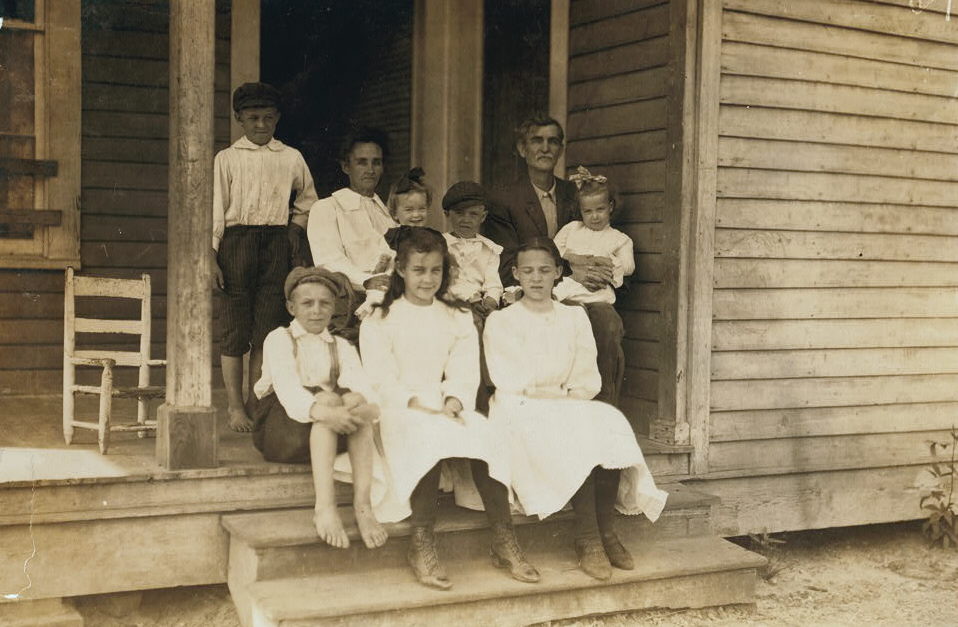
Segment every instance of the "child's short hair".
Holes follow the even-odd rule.
[[[381,149],[384,160],[389,153],[388,140],[388,134],[381,129],[373,127],[363,126],[352,128],[345,136],[340,146],[339,158],[341,162],[347,162],[354,147],[358,144],[369,143],[376,144]]]
[[[424,170],[420,167],[414,167],[391,186],[389,191],[389,195],[387,201],[387,206],[390,212],[394,217],[398,208],[398,197],[410,193],[421,193],[425,195],[427,208],[432,203],[432,189],[422,181],[425,174]]]
[[[258,82],[248,82],[237,87],[232,96],[232,104],[234,112],[238,113],[245,109],[263,107],[274,107],[278,110],[280,109],[281,99],[280,92],[274,87],[266,83]]]
[[[556,126],[558,130],[560,142],[564,142],[564,130],[560,122],[546,113],[542,112],[534,112],[523,120],[515,129],[515,144],[518,145],[525,142],[527,136],[530,131],[535,128],[549,126]]]
[[[459,181],[451,186],[442,199],[442,206],[445,213],[452,211],[462,211],[469,208],[477,206],[485,206],[487,203],[487,197],[484,189],[478,183],[471,181]]]

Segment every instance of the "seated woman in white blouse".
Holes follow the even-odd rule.
[[[668,494],[656,487],[629,423],[613,405],[591,400],[602,386],[596,362],[596,347],[586,310],[577,305],[564,305],[553,300],[552,289],[562,274],[561,259],[553,241],[538,237],[519,247],[513,274],[522,288],[523,297],[515,304],[488,316],[484,334],[485,357],[496,391],[490,405],[490,422],[508,430],[513,489],[525,513],[543,518],[560,510],[571,500],[575,515],[575,547],[582,570],[598,579],[609,579],[613,567],[633,569],[633,559],[614,531],[615,507],[627,514],[643,513],[654,522],[663,508]]]

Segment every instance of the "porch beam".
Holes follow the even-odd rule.
[[[211,213],[212,193],[215,0],[170,0],[170,107],[169,203],[168,214],[168,283],[166,401],[158,410],[156,454],[158,463],[169,469],[212,467],[217,464],[217,442],[215,416],[212,406],[212,304],[210,259],[212,224]]]

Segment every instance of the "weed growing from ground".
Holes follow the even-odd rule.
[[[956,449],[958,449],[958,428],[952,426],[950,434],[951,441],[929,441],[930,452],[935,461],[923,472],[925,490],[920,500],[920,506],[927,518],[922,525],[922,533],[934,544],[940,544],[945,548],[951,547],[958,548],[958,504],[955,500],[956,474]]]

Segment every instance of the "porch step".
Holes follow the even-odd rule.
[[[344,576],[389,570],[406,571],[406,537],[411,532],[407,521],[386,525],[390,538],[385,546],[375,550],[367,550],[362,543],[349,506],[342,506],[340,512],[351,540],[351,548],[344,550],[330,548],[317,537],[312,521],[312,508],[308,508],[228,515],[222,517],[222,525],[230,534],[228,582],[233,598],[244,624],[250,625],[251,609],[250,584],[274,579]],[[639,546],[665,539],[703,536],[711,533],[709,516],[716,497],[676,484],[662,486],[670,495],[664,512],[654,526],[643,516],[620,516],[617,525],[620,537],[628,544]],[[441,500],[436,531],[441,554],[459,561],[487,561],[489,541],[485,514],[456,507],[449,496]],[[528,554],[554,555],[568,552],[572,544],[571,512],[561,512],[541,522],[534,517],[514,516],[520,544]]]
[[[299,576],[337,572],[354,572],[357,567],[378,568],[387,565],[405,566],[405,538],[411,532],[408,520],[386,525],[391,541],[373,552],[363,546],[350,506],[340,506],[340,513],[351,541],[350,549],[343,550],[330,548],[318,538],[312,521],[313,509],[309,508],[227,515],[222,517],[222,525],[230,533],[230,569],[241,553],[254,563],[254,581],[295,574]],[[711,506],[718,500],[713,496],[675,484],[661,487],[670,493],[665,510],[654,525],[643,516],[618,516],[617,527],[620,535],[642,541],[710,534],[709,517]],[[449,495],[441,499],[436,531],[440,541],[460,556],[484,557],[488,550],[487,523],[485,513],[457,507]],[[571,528],[572,512],[567,510],[540,521],[535,517],[513,516],[521,546],[528,549],[540,548],[544,550],[571,545]]]
[[[406,565],[339,573],[278,579],[253,583],[249,588],[251,624],[257,627],[298,627],[328,625],[375,625],[404,626],[441,624],[511,626],[604,613],[655,608],[685,608],[753,602],[756,569],[765,564],[765,559],[717,537],[696,537],[638,543],[627,541],[637,563],[635,571],[616,571],[609,582],[598,582],[579,570],[570,545],[563,551],[529,551],[529,556],[543,574],[539,584],[523,584],[494,569],[488,559],[463,559],[459,556],[444,560],[454,588],[442,593],[419,585]]]

